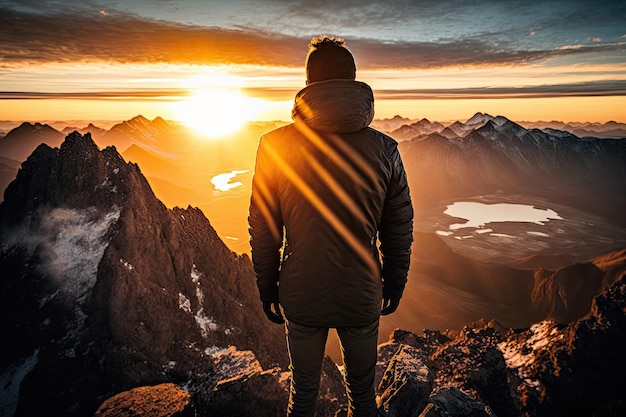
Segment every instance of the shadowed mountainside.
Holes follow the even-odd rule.
[[[217,352],[231,345],[254,351],[263,367],[286,366],[283,330],[267,321],[261,311],[251,263],[246,255],[238,256],[225,246],[201,211],[193,208],[169,210],[155,197],[137,165],[125,162],[113,147],[99,151],[89,136],[68,135],[59,150],[42,145],[23,163],[15,181],[10,184],[0,207],[1,268],[3,272],[0,311],[0,329],[9,342],[0,360],[5,388],[19,389],[19,399],[12,398],[19,415],[90,415],[105,397],[117,391],[141,385],[169,381],[184,383],[194,374],[211,372]]]

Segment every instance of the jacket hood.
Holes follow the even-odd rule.
[[[296,95],[292,115],[294,121],[301,120],[314,130],[326,132],[346,133],[355,132],[369,126],[374,116],[374,99],[372,90],[367,84],[358,81],[342,79],[334,79],[311,83]]]

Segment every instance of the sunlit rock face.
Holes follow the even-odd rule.
[[[91,415],[105,398],[124,389],[164,382],[186,383],[192,375],[209,372],[214,363],[213,350],[232,346],[253,351],[263,367],[287,366],[283,329],[268,322],[262,314],[251,263],[247,257],[234,254],[224,245],[200,210],[192,208],[167,210],[155,197],[136,164],[127,164],[113,148],[99,150],[88,135],[69,134],[59,149],[41,145],[24,163],[15,180],[7,189],[0,211],[2,289],[0,307],[2,332],[9,342],[1,359],[2,396],[10,415]]]
[[[604,273],[592,263],[578,263],[571,266],[559,269],[555,272],[547,271],[542,269],[535,272],[535,285],[533,293],[533,301],[542,316],[551,318],[558,323],[567,324],[587,314],[591,306],[593,297],[601,292]]]
[[[106,400],[99,408],[94,415],[94,417],[130,417],[140,415],[148,415],[152,417],[192,417],[194,413],[190,405],[190,397],[189,393],[172,383],[166,383],[153,386],[135,388],[129,391],[118,394]]]

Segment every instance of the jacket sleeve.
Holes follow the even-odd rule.
[[[393,299],[400,299],[407,281],[413,237],[413,209],[405,170],[396,143],[394,143],[390,158],[392,169],[392,174],[379,227],[380,249],[382,256],[383,297]]]
[[[280,261],[280,251],[283,239],[283,223],[276,191],[275,172],[275,165],[271,158],[271,151],[269,143],[261,138],[257,152],[255,170],[252,183],[252,190],[248,218],[252,259],[261,300],[265,302],[278,302],[278,288]]]

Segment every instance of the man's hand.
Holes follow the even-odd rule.
[[[263,302],[263,310],[269,320],[277,324],[284,324],[284,319],[280,310],[279,303],[277,302]]]
[[[388,315],[394,312],[395,312],[399,305],[401,299],[397,299],[383,298],[382,309],[380,314],[383,316]]]

